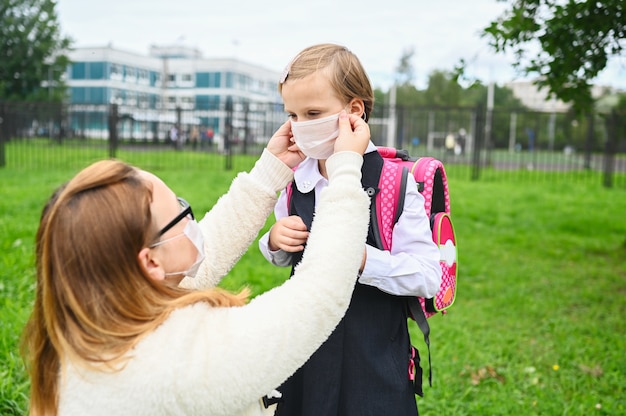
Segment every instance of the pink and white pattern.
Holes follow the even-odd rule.
[[[450,200],[447,179],[444,167],[441,161],[431,157],[424,157],[414,160],[399,157],[396,149],[379,147],[379,153],[385,158],[379,186],[380,190],[376,205],[379,228],[384,249],[389,250],[392,244],[391,237],[397,212],[402,173],[402,168],[406,166],[417,182],[424,184],[420,192],[425,198],[424,206],[426,214],[430,219],[433,213],[432,236],[440,251],[442,278],[440,289],[434,298],[429,299],[419,298],[421,304],[427,318],[439,312],[445,314],[447,309],[452,305],[456,297],[457,277],[457,253],[454,229],[450,216]],[[432,212],[433,208],[433,193],[443,191],[443,212]],[[439,194],[435,209],[441,211],[441,194]]]

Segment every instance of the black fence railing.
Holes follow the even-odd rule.
[[[391,107],[379,104],[368,120],[374,144],[407,149],[412,155],[437,157],[458,174],[476,180],[499,180],[518,176],[559,178],[565,180],[594,180],[605,186],[626,188],[626,115],[615,112],[578,117],[569,113],[543,113],[512,109],[487,110],[483,107]],[[0,103],[0,167],[54,168],[55,164],[65,165],[70,161],[85,163],[93,159],[132,155],[141,157],[142,163],[158,166],[160,156],[178,151],[182,167],[206,166],[207,162],[218,163],[225,169],[237,169],[238,159],[245,160],[248,167],[250,156],[257,156],[274,132],[286,119],[281,104],[234,103],[228,99],[222,107],[203,110],[178,108],[166,110],[145,109],[118,105],[67,105],[48,103]]]

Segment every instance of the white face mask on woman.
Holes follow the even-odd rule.
[[[200,227],[196,220],[189,220],[184,228],[183,233],[167,239],[157,242],[150,247],[154,247],[163,244],[179,237],[186,236],[193,244],[197,250],[197,256],[195,261],[186,271],[172,272],[166,272],[165,276],[179,275],[182,274],[189,277],[194,277],[197,273],[200,266],[205,257],[204,248],[204,240],[201,228]]]
[[[291,121],[291,127],[295,143],[304,154],[311,158],[319,160],[324,160],[329,158],[333,154],[335,141],[339,134],[339,112],[337,114],[322,118],[300,122]]]

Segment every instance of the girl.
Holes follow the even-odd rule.
[[[391,251],[384,251],[374,246],[373,229],[369,230],[363,268],[353,277],[357,282],[347,314],[330,337],[297,372],[277,390],[283,395],[277,406],[276,415],[285,416],[376,415],[413,416],[418,413],[408,370],[411,345],[407,325],[406,296],[433,297],[440,286],[439,252],[432,240],[430,226],[423,207],[424,201],[418,190],[411,174],[409,178],[402,214],[393,230]],[[282,193],[275,208],[276,223],[260,241],[261,251],[268,260],[279,266],[295,266],[301,261],[303,248],[309,244],[308,233],[322,190],[329,186],[328,161],[337,132],[337,115],[344,110],[365,120],[373,111],[373,93],[368,77],[356,56],[344,47],[332,44],[320,44],[303,49],[285,70],[279,88],[291,123],[295,144],[307,157],[297,168],[291,190]],[[370,141],[364,157],[362,180],[364,188],[377,188],[383,161]]]
[[[31,378],[30,415],[259,415],[266,412],[259,399],[294,372],[327,337],[346,310],[354,284],[350,276],[355,274],[361,265],[368,218],[368,200],[359,183],[362,154],[369,140],[369,128],[356,116],[341,115],[339,136],[327,165],[330,185],[321,198],[317,220],[320,230],[310,233],[307,254],[293,280],[245,304],[246,293],[232,294],[218,289],[192,290],[180,286],[210,287],[233,266],[256,236],[276,202],[277,192],[293,177],[291,167],[303,158],[289,145],[290,129],[289,121],[278,130],[251,172],[238,174],[230,189],[198,224],[190,206],[154,175],[117,161],[100,161],[82,170],[54,195],[44,210],[37,235],[37,283],[35,307],[24,333],[24,351]],[[325,265],[340,251],[342,262],[329,271]]]

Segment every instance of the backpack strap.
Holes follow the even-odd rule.
[[[443,212],[450,213],[450,200],[446,173],[442,162],[432,157],[421,157],[415,163],[413,167],[413,174],[418,185],[418,191],[425,196],[425,208],[427,216],[432,219],[432,215],[439,212]]]
[[[388,212],[388,215],[378,215],[378,228],[382,238],[384,249],[390,250],[393,227],[397,222],[403,210],[408,174],[413,174],[416,178],[425,176],[424,167],[434,158],[421,158],[414,162],[410,172],[404,163],[397,163],[401,161],[412,161],[406,151],[387,147],[378,147],[378,151],[384,158],[384,163],[379,185],[380,191],[376,206],[381,214]],[[419,298],[415,297],[407,297],[408,312],[422,332],[428,351],[429,374],[428,379],[432,388],[432,367],[430,343],[429,337],[430,329],[424,309]],[[417,182],[418,190],[421,194],[424,188],[424,182]],[[423,395],[422,390],[417,388],[417,381],[415,381],[416,394]],[[388,218],[393,218],[392,223]]]
[[[428,378],[429,380],[429,386],[432,387],[432,370],[431,353],[429,336],[430,334],[430,328],[423,308],[418,298],[416,297],[408,297],[407,305],[408,303],[409,312],[414,320],[417,324],[423,334],[425,344],[426,344],[428,352],[429,372]]]
[[[291,214],[291,200],[293,192],[293,186],[294,188],[296,186],[294,178],[287,186],[285,190],[286,191],[287,203],[287,207],[290,214]],[[291,168],[294,173],[294,175],[299,165],[297,165]]]
[[[375,233],[379,235],[382,244],[380,247],[385,250],[390,250],[392,245],[392,234],[393,228],[403,211],[404,202],[409,171],[400,164],[388,159],[384,159],[378,187],[380,191],[376,200],[375,208],[376,210]]]
[[[394,149],[379,148],[379,152],[385,158],[379,181],[380,191],[376,199],[377,221],[373,222],[376,226],[375,233],[379,234],[383,250],[390,250],[392,245],[391,237],[394,227],[403,211],[405,197],[409,171],[402,163],[394,162],[394,159],[408,160],[408,156],[398,155]],[[417,297],[407,297],[408,311],[417,324],[423,334],[428,351],[429,373],[429,384],[432,388],[432,367],[429,335],[430,329],[426,316],[419,300]],[[416,386],[419,381],[415,380]]]

